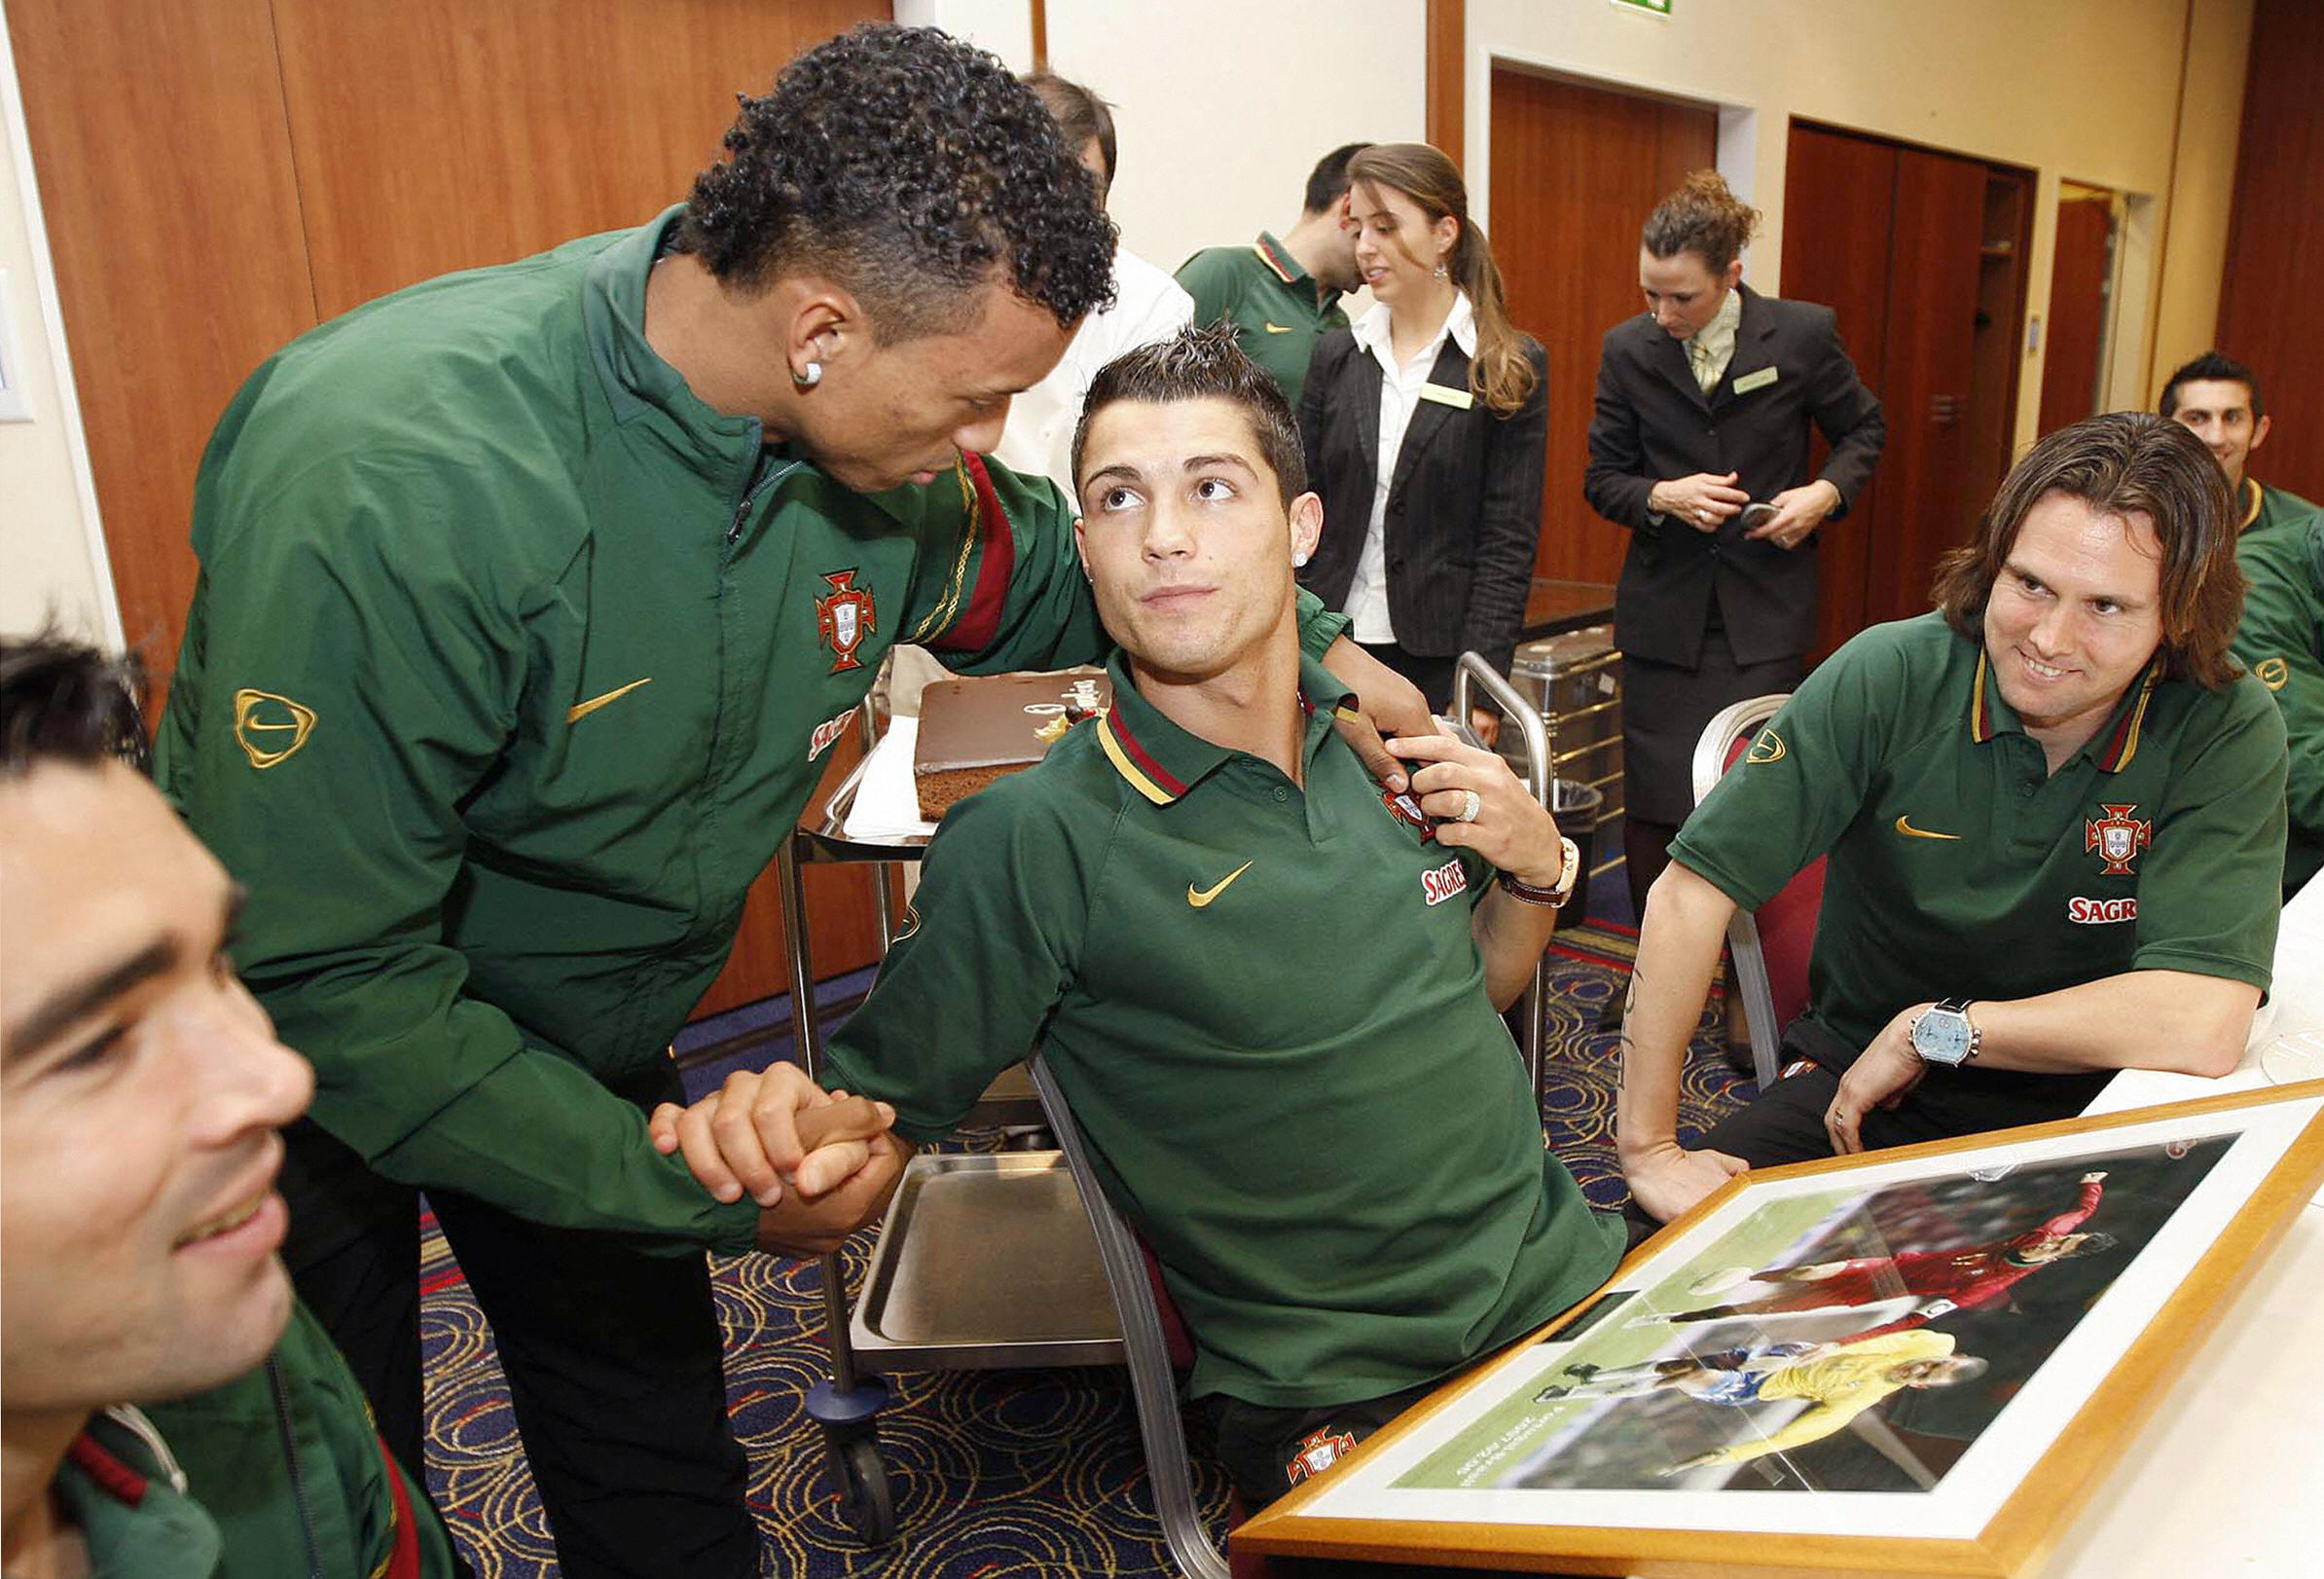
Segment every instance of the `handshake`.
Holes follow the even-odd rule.
[[[678,1154],[705,1190],[722,1203],[748,1197],[759,1206],[758,1248],[794,1255],[828,1254],[883,1208],[911,1154],[911,1146],[890,1133],[895,1112],[886,1103],[820,1088],[793,1064],[777,1063],[764,1070],[730,1074],[720,1090],[686,1107],[665,1102],[648,1117],[649,1137],[659,1154]]]

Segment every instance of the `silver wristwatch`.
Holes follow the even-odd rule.
[[[1958,1068],[1974,1059],[1981,1046],[1981,1033],[1966,1013],[1972,999],[1953,998],[1938,1003],[1914,1019],[1908,1036],[1915,1052],[1928,1064],[1951,1068]]]

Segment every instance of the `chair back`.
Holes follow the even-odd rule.
[[[1806,1010],[1808,996],[1808,968],[1823,894],[1827,863],[1820,856],[1754,912],[1738,909],[1728,926],[1728,939],[1752,1045],[1755,1074],[1762,1089],[1774,1083],[1782,1029]],[[1788,693],[1774,693],[1733,704],[1713,716],[1699,739],[1692,763],[1694,796],[1698,805],[1725,773],[1745,758],[1754,740],[1788,699]]]

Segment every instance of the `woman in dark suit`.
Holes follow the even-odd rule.
[[[1439,713],[1446,707],[1457,656],[1473,648],[1506,674],[1524,611],[1539,531],[1547,420],[1545,351],[1509,322],[1500,274],[1483,232],[1470,221],[1463,179],[1445,155],[1425,144],[1390,144],[1364,149],[1349,165],[1359,270],[1376,304],[1356,325],[1324,336],[1312,356],[1298,418],[1311,486],[1325,503],[1323,535],[1300,579],[1330,606],[1352,614],[1349,637],[1417,684]],[[1479,710],[1471,722],[1489,743],[1497,732],[1498,716]]]
[[[1816,532],[1844,513],[1870,476],[1886,438],[1879,401],[1858,379],[1828,308],[1769,298],[1741,285],[1741,253],[1759,220],[1714,170],[1697,171],[1657,206],[1644,228],[1638,268],[1648,312],[1608,331],[1598,378],[1584,491],[1595,511],[1633,532],[1616,590],[1615,643],[1624,655],[1625,867],[1639,916],[1649,888],[1667,863],[1667,845],[1692,809],[1691,751],[1717,711],[1742,698],[1796,688],[1816,635]],[[1808,475],[1811,422],[1833,446],[1822,472]]]

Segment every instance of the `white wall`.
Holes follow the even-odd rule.
[[[1120,157],[1109,208],[1129,248],[1168,271],[1204,245],[1249,242],[1261,228],[1281,233],[1297,220],[1305,178],[1319,157],[1345,142],[1421,140],[1425,133],[1425,7],[1422,0],[1337,0],[1329,5],[1250,0],[1049,0],[1045,8],[1050,69],[1098,92],[1113,104]],[[1025,0],[897,0],[897,20],[941,26],[993,51],[1019,71],[1031,67],[1030,9]]]
[[[1658,18],[1598,0],[1469,0],[1465,160],[1472,193],[1489,190],[1490,76],[1495,58],[1618,86],[1722,106],[1722,168],[1767,219],[1747,270],[1761,287],[1779,291],[1788,123],[1796,117],[2033,168],[2038,172],[2028,311],[2042,312],[2049,297],[2058,183],[2062,177],[2179,202],[2167,217],[2151,288],[2124,309],[2117,391],[2144,389],[2158,354],[2173,362],[2200,348],[2215,321],[2252,0],[1679,0],[1674,17]],[[2042,372],[2039,352],[2027,356],[2020,382],[2019,438],[2032,438]],[[2187,123],[2179,128],[2183,58],[2189,66]]]
[[[0,422],[0,634],[26,635],[52,614],[67,632],[116,647],[121,644],[120,617],[96,520],[77,408],[73,405],[54,284],[33,183],[16,74],[4,18],[0,18],[0,270],[6,276],[5,313],[11,332],[11,378],[19,382],[31,421]]]

